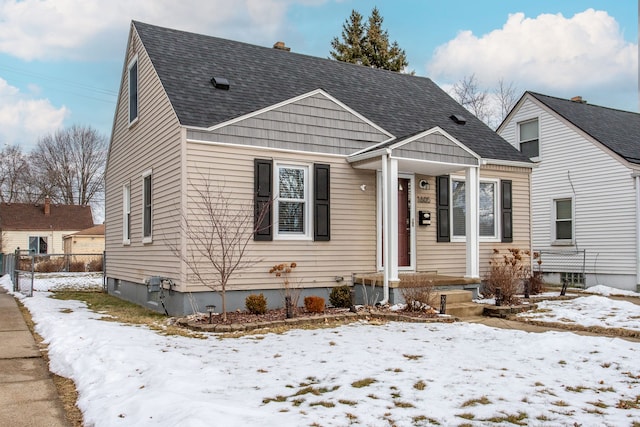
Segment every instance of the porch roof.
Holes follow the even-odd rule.
[[[443,129],[436,127],[416,133],[400,140],[395,140],[382,143],[368,149],[355,153],[347,158],[354,168],[369,169],[381,169],[381,157],[386,154],[398,161],[398,169],[403,171],[437,175],[455,172],[467,167],[478,167],[481,160],[480,156],[461,143]]]

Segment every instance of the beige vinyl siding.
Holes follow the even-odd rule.
[[[181,200],[181,147],[182,135],[179,123],[145,51],[134,30],[125,62],[120,94],[115,117],[113,134],[109,154],[106,177],[106,228],[107,276],[142,284],[149,276],[160,275],[180,281],[180,264],[177,257],[172,254],[166,243],[177,241],[179,234],[179,224],[175,215]],[[152,243],[142,244],[143,199],[142,188],[143,184],[142,173],[152,169]],[[137,52],[138,58],[138,121],[130,126],[128,114],[128,64]],[[131,245],[123,245],[123,186],[129,182],[131,190]]]
[[[440,274],[462,276],[466,274],[466,244],[462,242],[436,242],[436,235],[437,230],[435,177],[426,177],[418,175],[415,180],[426,179],[430,184],[430,190],[423,190],[419,188],[416,191],[416,215],[419,210],[431,212],[431,226],[417,226],[416,238],[417,248],[417,271],[436,271]],[[494,248],[504,252],[508,248],[519,248],[523,250],[530,250],[530,218],[529,191],[530,169],[505,166],[488,165],[482,167],[480,171],[480,179],[512,180],[513,221],[513,243],[505,243],[490,241],[480,238],[480,258],[479,263],[481,276],[485,275]],[[429,203],[421,202],[420,197],[428,197]],[[464,176],[464,170],[451,175]],[[499,200],[496,215],[500,214],[500,205]],[[495,196],[499,197],[499,188]]]
[[[55,231],[45,230],[23,231],[10,231],[6,230],[2,232],[3,234],[3,248],[2,252],[7,253],[12,253],[18,247],[22,250],[29,250],[29,237],[32,236],[47,237],[47,254],[61,254],[64,252],[63,237],[70,234],[76,233],[81,230],[71,230]]]
[[[223,142],[242,145],[251,145],[270,148],[333,154],[349,154],[390,138],[390,137],[321,93],[317,93],[259,114],[211,131],[188,129],[187,139],[191,140]]]
[[[315,242],[311,240],[277,240],[262,242],[250,241],[246,258],[258,260],[255,266],[232,278],[229,289],[255,290],[281,287],[282,283],[267,272],[274,264],[296,262],[298,266],[292,279],[294,284],[306,287],[323,287],[336,285],[335,276],[344,277],[345,283],[349,283],[352,273],[375,271],[376,239],[376,204],[375,171],[354,170],[342,156],[326,156],[315,154],[292,153],[247,147],[187,142],[187,153],[189,209],[193,207],[195,194],[194,187],[203,188],[202,180],[206,177],[215,189],[220,185],[246,208],[252,209],[254,189],[254,158],[272,159],[276,162],[308,165],[311,176],[314,163],[330,164],[331,240],[327,242]],[[193,280],[189,280],[189,291],[206,290]],[[363,183],[367,186],[366,191],[359,189]]]
[[[586,272],[599,274],[635,274],[636,250],[635,235],[636,231],[634,182],[630,170],[600,144],[593,141],[563,119],[543,108],[527,98],[503,131],[502,136],[511,142],[515,136],[517,123],[532,117],[539,117],[541,160],[533,172],[532,194],[533,216],[533,248],[540,250],[586,249]],[[554,246],[553,200],[570,196],[574,201],[574,246]],[[554,267],[547,265],[546,271]]]
[[[105,248],[105,240],[103,235],[81,235],[77,236],[71,235],[64,236],[64,254],[102,254]]]

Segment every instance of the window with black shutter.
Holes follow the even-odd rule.
[[[272,225],[273,221],[272,214],[273,173],[272,175],[273,161],[270,159],[254,159],[254,192],[255,196],[254,205],[255,209],[254,228],[254,240],[261,241],[271,241],[273,238]]]
[[[326,164],[314,164],[314,241],[330,241],[330,165]]]
[[[436,197],[437,219],[436,217],[437,225],[437,242],[450,242],[450,224],[449,220],[450,198],[449,194],[450,190],[449,181],[449,176],[438,176],[436,179]]]

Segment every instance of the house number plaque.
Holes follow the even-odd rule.
[[[430,203],[430,197],[422,196],[418,196],[417,198],[417,202],[420,203]]]

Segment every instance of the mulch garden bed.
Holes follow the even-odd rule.
[[[285,309],[268,310],[265,314],[253,314],[243,311],[228,312],[226,322],[221,314],[214,314],[210,317],[206,314],[192,316],[178,320],[179,325],[198,331],[221,332],[229,332],[246,331],[258,329],[325,323],[345,323],[354,321],[375,319],[389,321],[426,322],[454,322],[454,318],[450,316],[442,316],[432,312],[418,312],[392,311],[387,308],[365,307],[358,307],[355,313],[346,308],[326,308],[323,313],[313,313],[307,312],[303,309],[298,309],[293,318],[287,319]]]

